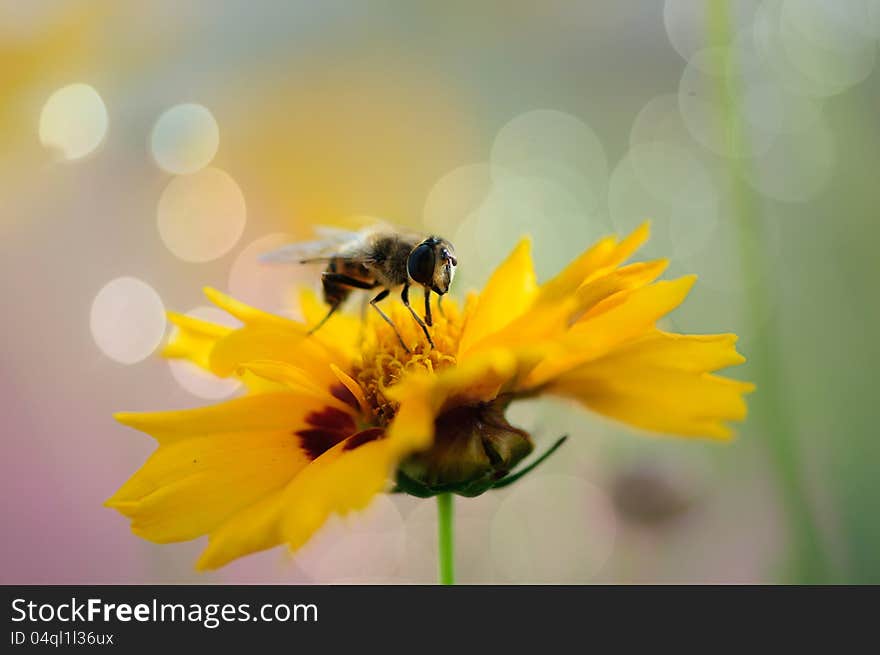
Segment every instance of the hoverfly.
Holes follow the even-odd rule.
[[[323,296],[329,307],[327,314],[309,331],[309,335],[320,329],[349,296],[352,290],[360,289],[369,290],[382,288],[369,303],[394,330],[405,351],[410,352],[393,320],[377,305],[393,291],[402,287],[401,299],[425,335],[432,349],[435,345],[428,329],[433,323],[429,296],[433,291],[440,298],[448,292],[455,273],[457,261],[452,243],[442,238],[407,232],[386,225],[382,225],[355,232],[331,228],[316,228],[321,240],[289,244],[260,256],[261,261],[272,263],[302,263],[327,262],[322,276]],[[424,288],[425,314],[424,320],[410,304],[409,290],[414,284]]]

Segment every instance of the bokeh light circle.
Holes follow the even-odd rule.
[[[752,48],[755,58],[772,77],[773,82],[781,85],[795,94],[817,97],[825,97],[838,94],[863,77],[873,64],[875,54],[872,47],[866,47],[863,38],[851,31],[856,48],[849,50],[843,45],[841,50],[823,47],[798,24],[804,22],[797,15],[801,8],[807,8],[807,3],[798,2],[796,7],[785,9],[785,2],[777,1],[764,1],[757,10],[750,35]],[[840,37],[827,35],[823,38],[834,38],[840,43]]]
[[[720,202],[714,175],[694,152],[679,145],[657,141],[635,145],[614,169],[609,185],[609,207],[611,220],[617,232],[627,234],[647,219],[652,222],[652,238],[640,251],[641,257],[664,257],[685,255],[703,248],[711,239],[718,225]]]
[[[543,279],[557,272],[566,261],[580,253],[584,244],[607,232],[606,202],[608,167],[603,146],[591,128],[577,117],[556,110],[542,109],[527,112],[515,117],[501,128],[495,138],[488,163],[469,164],[451,171],[436,183],[427,198],[423,218],[425,226],[452,237],[462,264],[458,271],[458,287],[480,286],[523,236],[540,230],[542,239],[534,244],[533,256],[538,277]]]
[[[849,3],[837,1],[838,9],[829,3],[814,0],[783,0],[779,15],[779,37],[791,63],[806,76],[821,83],[844,89],[864,80],[874,67],[876,56],[876,41],[864,35],[840,18],[847,15],[838,8]]]
[[[679,109],[678,94],[671,93],[656,96],[647,102],[636,116],[631,127],[629,140],[630,146],[650,143],[658,141],[677,144],[687,147],[695,143],[684,124]]]
[[[190,361],[179,359],[169,359],[168,364],[172,375],[177,383],[187,391],[197,397],[209,400],[217,400],[229,397],[241,388],[241,384],[239,380],[232,378],[220,378],[211,374]],[[190,317],[233,328],[240,326],[240,322],[225,312],[215,307],[209,306],[199,306],[185,314]]]
[[[494,179],[508,177],[511,173],[524,177],[552,180],[574,197],[589,212],[597,210],[603,201],[608,172],[607,156],[599,138],[587,124],[575,116],[555,110],[542,109],[530,111],[515,117],[499,130],[493,143],[490,159]]]
[[[767,80],[750,85],[743,91],[742,110],[748,123],[773,134],[799,132],[807,129],[823,118],[820,103],[811,97],[796,95],[788,91],[780,85]],[[773,144],[768,144],[768,150]]]
[[[807,39],[818,46],[831,50],[861,50],[871,39],[867,38],[880,36],[875,30],[877,26],[873,24],[872,15],[880,6],[878,0],[799,0],[795,2],[788,0],[782,0],[780,18]]]
[[[90,327],[93,339],[100,350],[108,357],[121,364],[134,364],[148,357],[162,341],[166,328],[165,308],[159,295],[151,286],[139,279],[131,277],[121,277],[108,282],[97,294],[93,301],[90,316]]]
[[[165,111],[158,119],[152,131],[150,143],[153,156],[157,164],[166,171],[175,174],[193,173],[207,166],[216,154],[219,144],[219,128],[215,119],[210,110],[199,104],[188,103],[175,106]]]
[[[557,179],[527,176],[493,167],[494,180],[489,194],[479,209],[472,213],[456,232],[456,248],[462,263],[459,269],[468,284],[482,284],[491,272],[510,252],[524,235],[535,235],[540,232],[541,239],[532,243],[534,264],[539,277],[545,279],[559,271],[565,263],[581,252],[586,244],[609,230],[603,216],[587,212],[577,198]]]
[[[709,18],[707,10],[712,3],[705,0],[666,0],[664,4],[663,18],[668,38],[674,49],[686,60],[690,60],[692,56],[710,45]],[[727,4],[727,9],[731,23],[731,34],[736,32],[751,24],[758,4],[758,0],[741,0]]]
[[[79,159],[91,153],[101,144],[107,132],[109,119],[106,107],[99,93],[90,85],[79,83],[66,86],[54,92],[48,99],[42,109],[39,122],[39,139],[44,146],[58,151],[64,159],[71,160]]]
[[[480,207],[489,193],[492,181],[490,164],[484,162],[462,165],[454,169],[441,177],[435,184],[427,195],[423,212],[423,223],[427,228],[440,234],[449,235],[474,211]]]
[[[184,261],[195,262],[206,262],[223,256],[236,244],[243,232],[246,221],[246,207],[243,193],[233,178],[225,171],[215,168],[206,168],[196,173],[176,177],[167,185],[160,198],[158,208],[158,229],[163,242],[173,254]]]
[[[498,494],[487,493],[473,498],[455,497],[455,564],[457,581],[464,584],[495,583],[497,579],[489,543],[491,522],[500,502]],[[396,500],[401,507],[411,507],[405,515],[407,544],[405,564],[401,573],[405,583],[434,584],[437,579],[437,504],[430,499],[426,500],[395,496]]]
[[[396,505],[387,496],[381,495],[374,498],[364,511],[349,514],[344,517],[332,516],[322,527],[294,556],[295,564],[317,583],[380,583],[396,577],[405,559],[406,547],[406,533],[402,516]]]
[[[578,477],[559,474],[536,474],[525,478],[514,486],[502,502],[492,521],[490,545],[493,558],[502,577],[513,583],[546,583],[569,584],[589,581],[599,573],[612,554],[617,528],[615,513],[609,498],[600,488]]]
[[[705,49],[695,54],[687,64],[680,80],[678,94],[681,116],[692,137],[704,147],[715,153],[726,157],[745,158],[760,154],[768,149],[775,135],[773,130],[768,130],[762,122],[753,122],[749,114],[744,115],[748,139],[730,139],[730,128],[725,122],[725,109],[722,104],[727,101],[719,90],[723,89],[731,96],[737,95],[748,89],[752,81],[747,72],[753,72],[750,61],[741,56],[745,44],[740,40],[730,47]]]
[[[297,291],[299,287],[308,286],[314,287],[319,275],[313,266],[295,263],[283,264],[271,264],[260,261],[259,256],[297,240],[293,235],[282,233],[274,233],[256,239],[241,250],[230,268],[228,286],[230,294],[239,300],[262,310],[299,320],[303,318],[301,314]]]
[[[780,134],[767,151],[753,161],[746,176],[748,184],[766,196],[787,202],[803,202],[815,197],[824,190],[831,178],[836,160],[835,137],[825,120],[818,120],[806,128],[795,132],[788,131]]]

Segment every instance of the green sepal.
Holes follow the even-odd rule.
[[[496,481],[492,488],[496,489],[503,488],[511,484],[530,472],[548,458],[568,439],[568,435],[563,435],[544,453],[533,462],[518,472],[512,473]]]
[[[533,462],[524,468],[516,472],[506,474],[498,479],[497,474],[484,476],[466,483],[440,484],[429,486],[412,478],[398,468],[396,476],[396,484],[390,493],[405,493],[416,497],[427,498],[446,493],[453,493],[466,497],[475,497],[491,489],[498,489],[503,488],[515,482],[533,470],[551,456],[568,439],[568,435],[563,435],[540,456]]]

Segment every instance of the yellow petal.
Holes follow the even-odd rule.
[[[612,271],[607,274],[593,279],[580,286],[575,293],[577,300],[577,310],[580,318],[601,302],[620,292],[633,290],[646,286],[658,278],[668,266],[668,260],[662,259],[649,262],[631,264]]]
[[[512,380],[517,370],[517,361],[515,356],[507,350],[501,349],[494,351],[484,352],[459,366],[443,370],[436,374],[410,374],[399,383],[385,390],[385,396],[399,403],[397,412],[387,431],[389,446],[398,459],[410,453],[428,448],[433,443],[435,418],[449,405],[463,405],[489,401],[497,397],[502,389]]]
[[[438,378],[428,375],[414,375],[406,377],[407,383],[393,386],[394,397],[401,403],[393,421],[382,438],[351,448],[348,442],[341,443],[322,454],[296,477],[284,491],[284,514],[282,520],[281,536],[291,549],[297,549],[315,533],[331,514],[343,514],[364,508],[375,494],[386,488],[401,459],[414,452],[429,447],[433,438],[433,419],[446,396],[443,392],[460,389],[455,380],[449,379],[437,386]]]
[[[287,484],[310,461],[302,450],[298,438],[289,429],[263,432],[227,433],[200,436],[160,446],[144,465],[106,504],[132,519],[132,532],[146,539],[160,543],[189,540],[210,532],[235,513]]]
[[[733,334],[701,335],[689,335],[675,334],[656,330],[641,338],[623,346],[604,358],[602,362],[626,364],[630,366],[663,367],[701,373],[709,372],[744,363],[746,359],[736,351],[737,336]]]
[[[272,327],[247,326],[232,332],[217,342],[210,354],[210,370],[218,376],[228,376],[253,361],[275,361],[290,365],[306,372],[318,384],[328,389],[336,380],[330,368],[330,363],[344,363],[344,358],[326,348],[318,341],[306,334]]]
[[[598,303],[579,320],[560,341],[558,352],[537,365],[524,382],[523,388],[538,386],[575,367],[606,354],[616,347],[651,331],[656,321],[671,311],[683,301],[695,281],[695,276],[687,276],[673,281],[663,281],[627,292],[615,294]]]
[[[573,398],[594,411],[636,427],[656,432],[692,436],[703,436],[723,439],[731,437],[730,429],[723,423],[727,421],[742,421],[746,415],[746,405],[742,396],[754,389],[753,385],[709,374],[676,369],[644,366],[635,361],[625,363],[600,360],[572,370],[553,380],[546,389],[550,392]]]
[[[369,405],[366,400],[363,390],[359,384],[350,376],[333,363],[330,367],[333,373],[339,381],[351,394],[355,399],[364,415],[368,415],[370,411]]]
[[[486,348],[503,346],[514,349],[524,348],[528,351],[534,349],[543,341],[560,337],[575,320],[603,300],[617,293],[645,286],[661,275],[668,264],[667,260],[659,260],[652,262],[632,264],[609,272],[583,285],[565,297],[552,304],[535,305],[500,331],[485,339],[471,349],[470,353]],[[537,354],[543,351],[537,348]]]
[[[592,276],[604,269],[615,267],[624,261],[642,244],[646,241],[650,233],[650,224],[645,222],[621,242],[612,236],[603,238],[573,261],[558,275],[540,287],[536,300],[536,304],[554,303],[570,294]]]
[[[231,332],[232,328],[215,324],[173,312],[167,312],[168,321],[177,328],[162,352],[164,357],[186,359],[207,370],[210,352],[216,342]]]
[[[497,397],[517,372],[517,359],[513,352],[504,348],[488,351],[484,351],[456,366],[444,369],[434,374],[414,373],[408,375],[395,385],[384,390],[387,397],[400,403],[402,409],[416,398],[429,398],[431,411],[435,415],[449,402],[453,401],[457,404],[470,404],[489,401]]]
[[[362,332],[360,316],[341,311],[337,311],[314,335],[325,343],[331,344],[344,351],[350,358],[355,356]],[[329,306],[319,300],[313,291],[306,289],[299,294],[300,305],[305,322],[310,328],[317,325],[327,314]],[[363,298],[364,301],[369,300],[368,296]]]
[[[555,339],[568,329],[575,319],[600,301],[619,292],[644,286],[658,277],[668,265],[667,260],[633,264],[619,269],[615,268],[630,255],[648,236],[647,222],[620,243],[612,237],[604,239],[587,251],[561,273],[540,288],[532,305],[519,316],[500,330],[492,333],[468,349],[467,357],[482,349],[503,346],[523,352],[523,369],[531,368],[528,363],[544,356],[545,349],[540,344],[549,339]]]
[[[277,327],[287,329],[304,331],[308,329],[301,323],[251,307],[211,287],[205,287],[203,291],[208,299],[216,306],[248,325],[257,325]]]
[[[230,432],[246,432],[290,429],[294,426],[301,425],[308,414],[318,408],[326,406],[325,397],[304,393],[277,392],[235,398],[212,406],[176,411],[118,413],[113,416],[123,424],[151,435],[163,445],[197,436]],[[341,403],[340,409],[348,407]]]
[[[346,404],[332,394],[333,385],[321,386],[321,382],[304,370],[283,362],[268,360],[254,360],[242,365],[241,370],[243,374],[251,374],[261,379],[276,383],[285,390],[301,393],[305,393],[317,398],[322,398],[326,404],[343,408]]]
[[[281,518],[285,504],[284,488],[270,493],[253,504],[240,510],[209,535],[209,544],[195,565],[198,570],[208,570],[218,568],[233,560],[248,554],[268,549],[284,543],[281,534]]]
[[[615,237],[610,236],[602,239],[579,256],[556,276],[541,286],[536,299],[536,303],[545,304],[554,303],[569,295],[586,280],[588,276],[605,264],[617,246],[617,241]]]
[[[434,421],[446,399],[444,395],[435,392],[433,380],[426,376],[419,376],[406,386],[405,393],[398,393],[394,398],[400,402],[398,410],[388,430],[389,438],[396,444],[403,444],[400,450],[405,451],[408,444],[412,452],[428,448],[432,444],[434,436]]]
[[[604,266],[617,266],[625,261],[642,245],[647,241],[650,236],[650,221],[645,221],[622,241],[616,247],[604,264]]]
[[[505,261],[493,273],[480,295],[477,303],[464,326],[459,347],[459,360],[465,355],[471,346],[499,330],[523,313],[531,304],[537,291],[537,284],[530,251],[530,240],[522,239]]]
[[[457,404],[471,404],[479,402],[487,402],[497,397],[511,380],[517,371],[517,359],[514,353],[507,349],[503,348],[484,352],[454,367],[440,371],[435,377],[435,393],[439,393],[448,401],[453,401]]]
[[[265,498],[286,487],[327,448],[356,433],[356,422],[349,405],[331,398],[336,405],[327,405],[324,399],[305,393],[282,393],[250,396],[201,409],[120,416],[126,423],[157,436],[161,444],[145,465],[106,502],[132,519],[132,528],[136,534],[157,542],[191,539],[219,529],[247,508],[260,506]]]
[[[344,514],[364,508],[374,496],[385,488],[403,453],[410,452],[410,447],[385,437],[355,446],[350,441],[343,441],[325,452],[303,469],[281,490],[240,511],[211,534],[208,545],[197,566],[202,569],[219,567],[235,558],[284,543],[294,550],[306,542],[323,524],[331,514]]]
[[[389,480],[399,461],[400,453],[399,446],[386,437],[359,446],[351,451],[344,442],[327,451],[306,468],[289,484],[284,493],[284,511],[281,520],[281,536],[292,550],[299,548],[319,529],[331,514],[344,514],[365,508],[373,497],[388,486]]]

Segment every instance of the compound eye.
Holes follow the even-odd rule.
[[[435,255],[433,247],[425,244],[421,244],[412,251],[409,256],[407,265],[409,276],[415,281],[420,284],[428,286],[432,285],[435,265]]]

